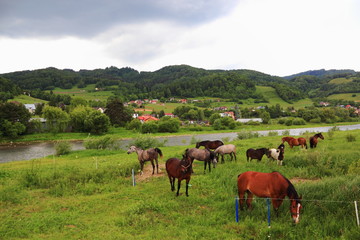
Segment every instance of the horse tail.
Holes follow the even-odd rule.
[[[307,143],[305,142],[304,144],[306,149],[308,149]]]
[[[159,152],[159,154],[162,159],[163,155],[162,152],[159,148],[155,148],[155,150],[158,154]]]

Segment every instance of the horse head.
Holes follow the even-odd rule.
[[[323,141],[324,140],[324,136],[321,134],[323,133],[319,133],[317,134],[319,138],[320,137]]]
[[[129,154],[133,152],[136,152],[136,146],[130,146],[127,152],[127,154]]]
[[[188,170],[190,166],[191,168],[191,159],[190,157],[186,155],[182,155],[182,160],[181,162],[185,163],[183,164],[185,165],[181,164],[181,172],[185,174]]]
[[[196,142],[196,146],[194,147],[199,148],[200,146],[200,142]]]
[[[301,195],[299,198],[300,199],[291,199],[290,208],[291,215],[293,220],[295,224],[299,223],[300,219],[300,214],[302,207],[301,201],[302,197]]]

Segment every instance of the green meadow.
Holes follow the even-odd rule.
[[[194,161],[194,172],[190,182],[189,197],[185,197],[185,182],[182,183],[179,198],[170,190],[170,185],[164,169],[164,162],[171,157],[180,157],[186,148],[193,147],[193,142],[186,146],[160,147],[164,155],[160,162],[161,174],[138,176],[139,165],[136,154],[128,154],[123,150],[91,150],[75,151],[63,156],[50,156],[38,159],[0,164],[0,239],[357,239],[360,235],[360,227],[356,225],[354,201],[360,201],[360,150],[358,146],[360,130],[353,131],[332,131],[324,134],[325,140],[320,140],[317,149],[289,148],[286,142],[284,165],[280,166],[264,156],[261,162],[254,161],[246,162],[245,153],[247,148],[276,147],[280,144],[282,136],[274,135],[233,141],[237,148],[237,161],[230,161],[227,157],[224,164],[219,164],[210,172],[203,173],[203,162]],[[280,209],[278,218],[271,209],[271,229],[267,224],[267,207],[265,199],[257,198],[253,201],[254,210],[240,212],[240,222],[235,222],[235,198],[237,194],[236,183],[237,175],[247,170],[267,172],[279,171],[293,183],[298,193],[303,196],[303,211],[300,217],[300,223],[296,225],[292,223],[289,211],[289,201],[285,200]],[[132,186],[131,169],[136,171],[136,185]],[[303,137],[309,138],[315,133],[305,133]]]

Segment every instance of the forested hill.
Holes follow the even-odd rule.
[[[22,89],[27,90],[51,90],[57,87],[69,89],[75,86],[82,88],[89,84],[96,84],[97,88],[114,90],[118,95],[131,99],[181,97],[215,97],[231,99],[242,99],[253,98],[263,100],[263,96],[256,93],[255,85],[273,86],[277,91],[280,97],[289,102],[300,99],[302,94],[296,89],[291,86],[285,79],[254,71],[248,70],[207,70],[186,65],[176,65],[174,66],[168,66],[153,72],[140,72],[131,68],[121,68],[111,67],[103,69],[74,71],[69,69],[60,70],[55,68],[49,68],[31,71],[24,71],[2,74],[2,77],[10,80]]]
[[[114,91],[119,96],[127,100],[150,98],[161,98],[178,97],[182,98],[197,97],[215,97],[235,100],[253,98],[259,101],[265,101],[265,97],[256,92],[255,85],[271,86],[284,101],[291,102],[307,97],[327,96],[333,93],[356,91],[360,93],[360,74],[350,70],[318,70],[316,74],[312,71],[294,75],[288,79],[274,76],[251,70],[207,70],[186,65],[176,65],[165,67],[153,72],[140,72],[129,67],[121,68],[111,67],[102,69],[74,71],[70,69],[61,70],[54,68],[49,68],[30,71],[23,71],[4,74],[0,75],[4,82],[8,80],[17,87],[15,93],[19,90],[51,90],[57,87],[67,89],[75,87],[83,88],[90,84],[96,84],[97,88]],[[345,81],[338,81],[335,86],[331,80],[342,77]]]
[[[353,74],[357,73],[353,70],[349,69],[345,69],[339,70],[333,69],[329,70],[322,69],[318,70],[312,70],[299,73],[283,77],[286,79],[291,79],[297,77],[306,75],[307,76],[313,76],[321,78],[323,77],[336,75],[339,74]]]

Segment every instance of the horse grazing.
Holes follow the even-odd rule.
[[[175,178],[179,179],[178,180],[177,196],[179,196],[179,192],[181,184],[181,182],[184,178],[186,181],[186,196],[190,196],[188,194],[188,188],[191,176],[192,170],[192,162],[190,158],[183,155],[183,156],[182,160],[175,158],[171,158],[166,161],[166,169],[169,179],[171,188],[171,192],[175,190]]]
[[[219,156],[220,154],[222,158],[221,162],[224,163],[224,155],[226,154],[230,154],[231,158],[231,162],[233,159],[233,155],[235,159],[236,162],[236,146],[232,144],[228,144],[226,145],[222,145],[215,149],[214,154],[215,154],[217,159],[219,158]]]
[[[194,160],[195,159],[200,161],[204,161],[204,174],[206,170],[206,165],[208,164],[209,173],[210,171],[211,173],[210,161],[211,163],[212,161],[215,168],[216,160],[214,152],[211,151],[207,149],[190,148],[185,150],[185,156],[190,158],[192,163]]]
[[[273,148],[268,150],[267,156],[268,158],[272,158],[273,160],[277,160],[277,165],[282,165],[284,157],[284,148],[285,148],[284,144],[280,144],[277,149]]]
[[[251,203],[254,195],[263,198],[271,198],[273,207],[278,217],[278,209],[287,195],[290,200],[290,210],[292,218],[295,223],[299,223],[300,211],[302,208],[301,202],[302,196],[299,197],[294,187],[290,181],[278,172],[267,173],[248,171],[238,175],[237,183],[239,198],[240,209],[243,210],[244,196],[246,192],[247,194],[246,204],[248,209],[252,209]]]
[[[302,137],[298,138],[288,137],[283,137],[282,139],[282,143],[286,142],[285,141],[289,143],[290,148],[293,148],[293,146],[301,146],[303,149],[305,146],[306,150],[308,148],[307,146],[306,139]]]
[[[310,140],[310,148],[316,148],[318,142],[318,138],[322,138],[320,139],[324,140],[324,135],[323,137],[322,133],[318,133],[314,135],[315,136],[310,137],[309,142]]]
[[[130,146],[130,147],[127,152],[129,154],[136,151],[141,168],[141,176],[143,173],[143,167],[146,161],[151,161],[152,167],[153,167],[153,171],[152,174],[154,174],[155,168],[154,161],[155,159],[156,163],[157,174],[159,169],[158,164],[158,156],[159,154],[161,158],[163,156],[162,151],[158,148],[152,148],[145,150],[142,149],[135,146]]]
[[[216,149],[220,146],[224,145],[224,143],[222,141],[218,140],[213,141],[207,140],[205,141],[197,142],[196,144],[196,148],[200,148],[200,146],[204,146],[207,149],[212,149],[212,150]]]
[[[268,150],[267,148],[263,148],[257,149],[256,150],[252,148],[251,148],[247,150],[246,153],[247,160],[248,162],[252,160],[253,159],[257,159],[259,163],[260,160],[261,161],[264,154],[267,154]]]

